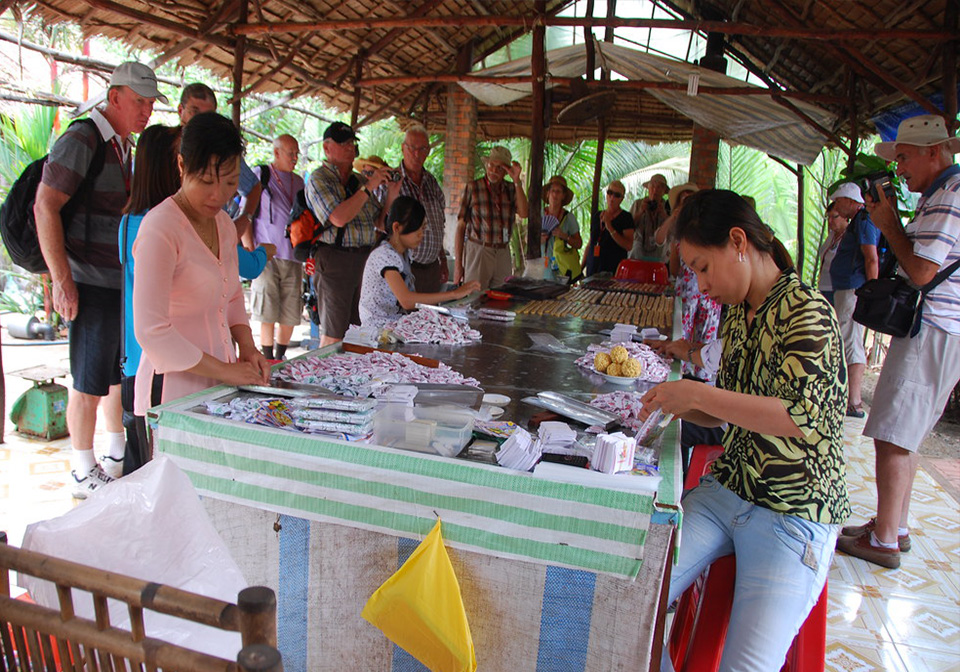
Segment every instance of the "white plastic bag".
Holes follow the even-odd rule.
[[[102,488],[77,507],[64,515],[28,526],[24,537],[23,548],[102,569],[236,603],[238,592],[248,585],[212,524],[187,476],[166,456],[159,456],[136,472]],[[149,636],[234,661],[241,646],[240,633],[228,632],[144,610],[145,629]],[[51,608],[60,608],[54,584],[24,575],[20,583],[38,604]],[[123,603],[110,599],[110,623],[115,627],[130,630],[129,615]],[[73,590],[76,615],[93,620],[93,602],[88,592]]]

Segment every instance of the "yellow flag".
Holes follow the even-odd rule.
[[[387,638],[402,648],[434,672],[475,672],[477,665],[473,643],[457,579],[442,540],[439,518],[433,529],[398,571],[391,576],[369,599],[362,612],[362,617],[383,632]]]

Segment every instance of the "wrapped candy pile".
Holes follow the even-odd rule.
[[[469,327],[468,323],[432,310],[418,310],[402,317],[394,323],[388,326],[396,337],[407,343],[426,343],[446,345],[457,345],[480,340],[481,336],[480,332]]]
[[[324,357],[312,357],[297,359],[286,364],[278,374],[281,379],[291,382],[319,385],[340,394],[361,397],[381,397],[394,384],[424,383],[459,384],[481,387],[477,379],[465,377],[442,362],[437,368],[423,366],[400,354],[375,351],[363,355],[341,354]]]
[[[640,412],[643,406],[641,402],[642,394],[637,392],[619,391],[611,393],[599,395],[590,401],[590,405],[614,413],[620,417],[622,424],[635,432],[639,443],[644,443],[646,435],[662,419],[662,413],[658,411],[650,415],[645,422],[639,419]]]
[[[592,371],[597,372],[595,364],[598,353],[608,353],[617,346],[621,346],[626,349],[627,358],[639,361],[641,369],[638,380],[653,382],[663,382],[667,378],[669,371],[669,365],[647,345],[631,342],[617,343],[607,341],[599,344],[590,344],[585,355],[576,360],[577,365]]]
[[[325,398],[321,399],[243,398],[237,397],[226,403],[207,402],[206,407],[209,414],[235,421],[307,433],[332,435],[349,440],[358,440],[367,438],[372,434],[374,410],[377,402],[372,400]]]

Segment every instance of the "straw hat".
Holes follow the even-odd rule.
[[[649,190],[651,186],[654,182],[660,182],[665,186],[669,186],[667,181],[665,177],[661,174],[654,174],[648,181],[643,184],[643,187]]]
[[[875,153],[888,162],[894,161],[896,155],[895,144],[904,144],[925,147],[946,143],[951,154],[960,153],[960,139],[948,134],[943,117],[938,115],[922,115],[906,119],[899,124],[896,140],[878,143],[875,147]]]
[[[510,150],[502,146],[494,146],[489,153],[484,159],[485,164],[494,163],[502,164],[505,168],[509,168],[512,164],[513,160]]]
[[[671,212],[676,210],[680,195],[686,192],[692,193],[699,190],[698,184],[692,182],[688,182],[672,187],[668,193],[668,200]]]
[[[364,158],[359,157],[353,161],[353,165],[354,171],[362,173],[365,168],[369,168],[374,170],[386,167],[389,167],[381,157],[374,155]]]
[[[551,187],[555,184],[560,185],[564,191],[564,195],[562,205],[565,206],[569,204],[572,200],[574,195],[571,189],[567,185],[566,179],[563,176],[557,175],[552,177],[551,177],[549,181],[543,185],[542,194],[542,198],[544,202],[548,202],[548,193]]]

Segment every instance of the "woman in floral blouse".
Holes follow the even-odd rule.
[[[658,408],[706,427],[729,423],[723,442],[725,450],[710,472],[684,500],[683,534],[678,563],[671,574],[670,600],[680,595],[714,559],[733,553],[738,561],[734,601],[720,670],[779,670],[792,641],[817,599],[827,578],[838,529],[849,514],[842,440],[847,378],[836,315],[821,294],[800,282],[788,253],[745,200],[731,191],[709,190],[690,195],[675,226],[681,257],[696,274],[701,290],[730,307],[721,329],[723,352],[716,388],[685,380],[660,384],[643,397],[648,413]]]

